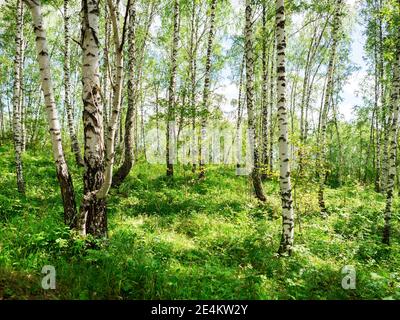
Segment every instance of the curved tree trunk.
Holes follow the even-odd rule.
[[[135,36],[136,22],[136,16],[135,1],[131,1],[129,8],[129,17],[128,36],[129,44],[128,49],[129,55],[128,66],[127,99],[128,104],[125,124],[124,141],[124,160],[122,164],[115,173],[112,180],[112,186],[115,187],[119,186],[128,175],[138,154],[137,123],[137,105],[141,90],[143,61],[144,57],[144,52],[155,10],[155,3],[148,4],[148,16],[145,28],[145,34],[140,46]],[[145,158],[146,156],[146,150],[144,149]],[[142,133],[142,142],[144,137]]]
[[[116,172],[113,177],[113,187],[119,186],[129,173],[132,167],[134,160],[134,123],[136,110],[135,109],[136,104],[135,99],[135,76],[136,54],[135,29],[136,12],[135,5],[135,1],[133,1],[130,6],[128,37],[129,41],[128,52],[129,52],[128,69],[129,74],[127,84],[127,104],[128,102],[125,126],[124,144],[125,150],[124,157],[124,161],[120,168]]]
[[[36,45],[37,57],[40,69],[41,84],[45,103],[51,138],[54,159],[56,164],[57,177],[60,185],[64,208],[64,215],[65,223],[72,227],[77,227],[77,213],[72,179],[69,173],[68,167],[64,157],[64,153],[61,138],[61,130],[54,98],[50,67],[49,54],[47,45],[46,34],[43,24],[43,20],[41,10],[41,4],[40,0],[23,0],[29,7],[32,15],[33,27],[36,38]]]
[[[294,215],[292,195],[290,175],[289,149],[288,136],[288,118],[286,102],[286,70],[285,63],[286,46],[285,23],[285,13],[284,0],[276,0],[276,26],[277,48],[277,102],[279,126],[279,148],[280,170],[280,184],[282,207],[282,234],[279,251],[280,254],[291,254],[294,240]]]
[[[259,200],[264,201],[266,200],[263,189],[259,172],[259,166],[260,164],[255,121],[254,110],[254,78],[253,37],[252,7],[251,0],[247,0],[246,3],[245,15],[246,19],[245,28],[245,48],[246,70],[246,101],[248,117],[248,129],[250,141],[250,147],[252,154],[253,166],[251,175],[256,196]]]
[[[205,164],[207,155],[206,152],[207,149],[205,145],[207,136],[206,129],[208,114],[209,101],[210,89],[211,65],[211,59],[212,51],[214,36],[215,36],[214,32],[216,0],[211,0],[210,23],[210,27],[208,35],[207,50],[206,58],[205,73],[203,93],[202,109],[201,124],[201,128],[199,148],[200,153],[199,174],[199,178],[201,179],[205,177]]]
[[[64,0],[64,38],[65,36],[64,45],[64,104],[67,114],[67,120],[70,138],[71,139],[72,149],[75,156],[76,162],[79,166],[83,165],[83,160],[81,154],[79,143],[77,137],[74,126],[74,118],[70,98],[71,87],[70,82],[70,41],[69,18],[70,20],[69,11],[69,0]]]

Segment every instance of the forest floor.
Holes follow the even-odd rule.
[[[374,192],[372,188],[354,184],[326,190],[326,201],[329,214],[326,219],[320,216],[315,192],[308,186],[296,187],[297,217],[295,231],[295,250],[291,257],[277,257],[281,228],[279,186],[275,180],[265,182],[264,187],[268,200],[264,205],[253,198],[248,177],[236,176],[233,167],[209,166],[206,180],[199,182],[193,175],[189,167],[178,166],[173,180],[166,179],[164,166],[138,163],[124,184],[117,190],[112,190],[109,199],[109,241],[98,244],[102,249],[92,249],[86,245],[86,241],[66,228],[63,223],[63,212],[54,165],[48,152],[28,151],[24,156],[24,169],[27,193],[25,198],[18,195],[15,185],[13,148],[0,146],[0,299],[400,299],[400,250],[399,202],[397,196],[394,205],[392,242],[390,248],[381,244],[383,220],[384,197]],[[56,290],[43,290],[41,286],[43,265],[53,265],[56,271]],[[356,273],[356,289],[342,289],[343,266],[354,266]],[[81,197],[82,184],[81,169],[71,165],[77,195]]]

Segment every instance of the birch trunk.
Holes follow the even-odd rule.
[[[269,158],[269,172],[272,173],[273,171],[273,146],[274,130],[276,122],[276,117],[273,117],[274,95],[275,90],[274,79],[274,67],[275,69],[274,61],[276,54],[276,49],[275,51],[276,43],[276,34],[273,35],[272,55],[271,59],[270,80],[270,90],[269,113],[270,117],[269,138],[269,152],[268,150]]]
[[[120,36],[116,11],[112,0],[107,0],[112,26],[116,68],[115,73],[115,80],[113,88],[113,94],[111,118],[107,127],[106,146],[104,153],[102,110],[101,99],[100,95],[99,60],[98,34],[99,2],[84,0],[83,10],[86,11],[83,16],[83,46],[84,50],[83,61],[83,77],[92,80],[87,82],[87,87],[84,86],[84,105],[88,110],[90,105],[97,108],[91,108],[93,116],[85,121],[85,134],[87,131],[89,140],[87,144],[89,153],[88,155],[93,164],[98,166],[93,168],[99,173],[102,165],[105,173],[101,172],[100,179],[96,180],[97,177],[90,176],[92,185],[88,185],[91,189],[86,190],[81,209],[82,223],[82,234],[90,233],[97,237],[107,237],[107,220],[105,200],[112,183],[112,173],[115,156],[115,138],[118,125],[122,95],[123,71],[123,50],[125,31],[130,4],[130,0],[128,0],[126,12],[123,27],[122,36]],[[96,140],[101,144],[100,155],[96,158],[95,152],[92,148],[97,146],[91,143]],[[92,204],[99,204],[101,209],[96,212]],[[98,123],[93,123],[94,115],[99,119]],[[94,185],[98,189],[93,189]]]
[[[384,72],[383,45],[383,23],[381,15],[378,15],[379,33],[379,64],[378,68],[379,72],[379,90],[380,109],[378,113],[382,114],[384,110],[386,102],[385,100],[384,79]],[[381,184],[385,181],[381,175],[382,173],[381,150],[381,133],[379,129],[379,120],[381,117],[376,113],[375,129],[376,133],[376,151],[375,156],[376,162],[375,185],[375,189],[377,192],[381,192]],[[382,0],[379,0],[378,7],[380,13],[382,9]]]
[[[266,200],[263,189],[259,172],[259,153],[257,139],[254,109],[254,78],[253,37],[252,7],[251,0],[246,0],[245,17],[245,48],[246,70],[246,101],[248,117],[248,130],[250,141],[250,147],[253,159],[253,166],[251,175],[253,183],[254,190],[257,198],[262,201]]]
[[[400,44],[398,39],[397,44],[395,61],[393,65],[393,84],[391,100],[392,108],[392,121],[390,125],[390,151],[388,162],[388,171],[386,187],[386,205],[384,215],[385,225],[384,223],[383,242],[384,243],[389,245],[390,241],[391,225],[390,227],[391,220],[394,185],[396,174],[396,162],[399,125],[400,93]]]
[[[241,126],[243,110],[242,104],[243,77],[243,73],[245,62],[245,55],[243,55],[243,57],[240,68],[238,95],[237,121],[236,124],[236,138],[235,136],[236,144],[236,167],[238,170],[241,166],[242,144],[242,137]]]
[[[21,46],[23,29],[23,5],[22,0],[17,0],[16,20],[17,26],[15,41],[16,49],[14,64],[14,73],[13,96],[13,134],[15,157],[16,173],[18,193],[25,194],[25,184],[23,174],[22,154],[23,150],[23,143],[21,111],[22,92],[21,88],[22,76],[21,69],[22,61],[22,44]]]
[[[106,204],[105,199],[99,199],[93,195],[100,189],[104,182],[105,153],[103,119],[103,108],[101,96],[99,65],[99,55],[100,51],[99,44],[99,0],[82,0],[82,63],[83,105],[84,141],[84,160],[85,164],[84,183],[84,198],[81,205],[81,224],[80,226],[82,234],[91,234],[97,237],[105,237],[107,234],[107,227]]]
[[[20,100],[19,104],[21,127],[21,148],[22,152],[26,152],[26,117],[24,97],[24,73],[25,51],[25,43],[23,33],[23,26],[21,27],[21,35],[20,47],[21,57],[21,62],[19,66],[20,70]],[[21,19],[22,21],[22,25],[25,23],[24,22],[23,16],[24,14],[24,10],[22,10],[22,15]]]
[[[389,155],[390,133],[391,135],[390,128],[390,127],[393,122],[393,113],[391,108],[386,106],[384,111],[384,133],[383,150],[381,180],[381,186],[380,190],[382,194],[386,194],[386,186],[388,177]],[[388,90],[392,90],[390,87]],[[392,92],[388,94],[393,94],[393,92]],[[389,102],[389,104],[391,103],[393,102]]]
[[[125,31],[130,4],[130,0],[128,0],[122,34],[120,36],[118,25],[118,21],[115,8],[112,0],[108,0],[108,6],[111,18],[114,44],[115,58],[115,82],[113,88],[112,113],[107,129],[108,132],[106,140],[105,170],[104,175],[104,183],[101,187],[96,196],[99,199],[105,198],[112,184],[112,173],[115,157],[115,141],[116,131],[118,127],[118,122],[120,114],[120,110],[122,97],[123,75],[123,50]]]
[[[192,135],[193,133],[192,142],[191,154],[192,160],[192,172],[195,173],[198,156],[197,140],[196,127],[196,116],[197,112],[196,95],[196,85],[197,69],[198,35],[198,27],[197,25],[198,19],[196,19],[196,1],[194,0],[192,2],[191,28],[190,45],[190,69],[191,91],[190,96],[192,112]]]
[[[129,72],[127,84],[127,102],[128,104],[125,125],[124,146],[125,150],[124,161],[113,177],[113,186],[115,187],[119,186],[129,173],[132,167],[134,160],[134,123],[136,110],[135,93],[135,77],[136,55],[135,26],[136,16],[135,1],[132,1],[129,9],[130,11],[129,20],[128,39],[129,43],[128,50],[129,54],[128,67],[128,72]]]
[[[36,45],[37,57],[40,69],[41,86],[43,92],[52,145],[53,155],[56,165],[57,177],[60,185],[64,208],[64,215],[65,223],[71,227],[77,227],[77,214],[76,207],[73,184],[64,155],[61,137],[61,130],[55,103],[50,67],[49,55],[47,43],[46,34],[43,23],[40,0],[24,0],[30,9],[32,17],[34,31],[36,38]]]
[[[342,0],[337,0],[335,4],[335,12],[332,33],[332,45],[329,60],[327,78],[327,82],[324,103],[321,114],[320,127],[319,152],[318,159],[319,188],[318,193],[318,198],[320,209],[323,216],[327,215],[324,196],[324,192],[326,172],[326,150],[325,152],[327,118],[332,95],[333,94],[334,80],[334,71],[336,60],[338,40],[339,40],[339,32],[341,21],[341,14]]]
[[[269,59],[269,51],[267,51],[267,46],[266,9],[266,3],[264,0],[262,11],[262,34],[263,38],[262,47],[262,99],[261,97],[262,105],[262,159],[263,169],[262,178],[264,179],[268,177],[267,172],[269,160],[268,158],[269,134],[269,115],[268,92],[268,81],[269,73],[268,75]]]
[[[73,152],[75,156],[76,162],[79,166],[83,165],[83,160],[81,154],[80,148],[76,133],[74,127],[74,118],[70,98],[71,87],[70,82],[70,29],[69,22],[70,18],[69,11],[69,0],[64,0],[64,59],[64,104],[67,114],[67,120],[70,138]]]
[[[286,68],[285,63],[286,46],[285,23],[285,11],[284,0],[276,0],[276,27],[277,49],[277,102],[279,126],[279,148],[280,170],[280,185],[282,205],[282,234],[279,251],[280,254],[291,254],[294,240],[294,215],[290,175],[289,149],[288,136],[288,118],[286,102]]]
[[[201,121],[201,130],[199,148],[200,146],[199,178],[201,179],[205,177],[206,148],[205,144],[207,136],[206,129],[208,114],[210,88],[211,66],[211,59],[214,37],[214,32],[216,0],[211,0],[210,15],[210,27],[208,35],[207,49],[205,70],[205,74],[203,92],[202,110]]]
[[[177,53],[179,38],[179,4],[178,0],[174,0],[174,5],[173,28],[173,36],[171,52],[170,71],[170,75],[168,91],[168,108],[167,112],[166,135],[166,156],[167,170],[166,172],[167,176],[173,176],[174,172],[173,161],[174,163],[175,151],[173,150],[173,146],[175,142],[175,126],[174,122],[175,118],[175,88],[176,84],[177,62]],[[172,139],[172,145],[170,144]]]
[[[109,101],[109,96],[110,74],[110,63],[109,54],[110,32],[111,32],[110,25],[110,18],[108,12],[108,6],[107,1],[104,1],[104,15],[105,19],[104,32],[105,41],[104,39],[104,47],[103,51],[104,59],[103,82],[103,120],[106,125],[108,124],[108,119],[109,107],[108,109]]]

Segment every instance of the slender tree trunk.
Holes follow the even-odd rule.
[[[272,173],[273,171],[273,146],[274,130],[276,122],[276,118],[273,114],[274,98],[275,87],[274,82],[274,69],[275,71],[274,59],[276,59],[276,49],[275,51],[276,43],[276,31],[274,31],[273,39],[274,39],[272,47],[271,67],[270,72],[270,90],[269,113],[270,117],[269,136],[269,172]]]
[[[286,46],[285,23],[285,11],[284,0],[276,0],[276,27],[277,49],[277,102],[279,126],[279,148],[280,170],[280,183],[282,206],[282,234],[279,252],[281,254],[291,254],[294,240],[294,215],[290,175],[289,147],[288,138],[288,117],[286,103],[286,68],[285,63]]]
[[[236,154],[236,168],[239,169],[241,165],[242,145],[242,137],[241,126],[243,110],[242,96],[243,86],[243,73],[245,61],[245,55],[243,55],[243,57],[240,68],[239,82],[238,103],[237,115],[236,130],[236,149],[237,147]]]
[[[22,131],[21,107],[22,93],[21,87],[22,79],[21,67],[22,61],[22,52],[21,47],[23,28],[23,5],[22,0],[17,0],[16,20],[17,24],[17,28],[15,40],[16,50],[14,65],[14,74],[13,97],[13,132],[15,156],[16,173],[17,181],[17,187],[20,194],[25,194],[25,184],[23,174],[22,154],[23,148],[22,138],[23,140]]]
[[[110,70],[109,51],[110,35],[111,31],[110,26],[110,17],[108,13],[108,6],[107,1],[104,1],[104,15],[105,19],[104,30],[104,38],[105,36],[103,53],[104,59],[103,82],[103,120],[105,125],[109,124],[108,123],[108,116],[109,110],[108,106],[109,102],[109,89],[110,81],[109,76]]]
[[[36,45],[37,57],[40,69],[41,84],[45,103],[51,138],[54,159],[56,164],[57,177],[60,185],[64,208],[64,215],[65,223],[72,227],[77,227],[77,214],[76,207],[73,184],[64,155],[61,137],[61,130],[54,98],[50,67],[49,55],[41,8],[41,0],[24,0],[30,9],[32,16],[34,30],[36,38]]]
[[[197,136],[196,131],[196,116],[197,112],[196,95],[196,85],[197,69],[198,35],[198,29],[196,15],[196,0],[192,0],[191,28],[190,45],[190,73],[191,87],[190,100],[192,111],[192,146],[191,150],[192,164],[192,172],[195,173],[198,156]]]
[[[269,49],[267,52],[267,32],[266,19],[267,21],[266,12],[266,1],[263,1],[262,16],[262,34],[263,38],[262,45],[262,96],[261,100],[262,102],[262,160],[263,168],[262,179],[266,179],[268,175],[267,176],[267,172],[269,161],[268,157],[269,137],[269,115],[268,92],[268,82],[269,74],[268,76],[269,58]]]
[[[3,108],[4,106],[1,100],[0,98],[0,128],[1,138],[1,142],[2,144],[5,137],[5,126],[4,113]]]
[[[383,107],[383,104],[381,92],[381,85],[383,81],[383,60],[382,43],[383,39],[382,30],[382,22],[380,14],[376,16],[375,24],[376,22],[375,31],[374,56],[375,72],[374,82],[375,90],[374,112],[375,114],[372,123],[376,124],[373,129],[375,129],[375,138],[377,138],[372,141],[375,142],[374,154],[375,182],[375,191],[380,193],[382,184],[381,177],[381,143],[379,126],[380,112]],[[374,6],[377,6],[378,12],[380,12],[381,8],[381,2],[374,1]],[[381,109],[379,106],[379,102],[381,102]]]
[[[341,14],[342,0],[337,0],[336,3],[335,14],[333,24],[332,37],[333,39],[328,66],[327,83],[324,103],[320,117],[321,117],[320,126],[319,149],[318,161],[319,167],[319,183],[318,198],[320,209],[323,216],[327,215],[324,196],[324,192],[326,172],[326,153],[325,151],[327,118],[332,95],[333,94],[334,80],[334,71],[336,60],[336,55],[339,33]]]
[[[101,187],[96,196],[99,199],[105,198],[112,183],[112,174],[115,157],[115,137],[118,126],[118,122],[120,118],[120,112],[122,97],[123,75],[123,69],[124,65],[123,58],[123,48],[125,35],[125,31],[130,4],[130,0],[128,0],[122,34],[119,33],[118,19],[116,15],[117,10],[116,10],[112,0],[107,0],[112,24],[113,37],[115,56],[115,82],[113,88],[112,115],[107,128],[108,133],[106,140],[105,168],[104,175],[104,183]]]
[[[389,162],[388,160],[390,151],[389,150],[390,138],[391,130],[390,132],[390,127],[393,122],[393,113],[389,107],[389,111],[386,110],[387,115],[387,119],[384,119],[384,133],[382,167],[380,190],[384,195],[386,192],[387,182],[388,180]]]
[[[291,86],[289,110],[290,114],[290,122],[291,120],[290,129],[290,134],[293,135],[294,133],[294,123],[296,107],[297,87],[297,81],[298,83],[297,76],[299,70],[297,69],[294,74]],[[294,147],[291,143],[290,148],[290,159],[292,160],[294,157]]]
[[[298,159],[299,167],[299,176],[302,176],[303,172],[304,164],[304,155],[303,148],[304,150],[305,132],[305,103],[307,96],[307,90],[309,81],[310,65],[310,58],[312,50],[313,45],[315,40],[316,30],[315,30],[314,34],[311,40],[309,48],[307,52],[306,67],[305,65],[304,75],[302,95],[300,107],[300,144],[299,161]]]
[[[378,34],[379,46],[378,45],[379,57],[376,63],[378,64],[379,80],[379,92],[380,108],[378,108],[375,117],[375,135],[376,143],[375,157],[376,161],[375,180],[375,189],[378,193],[382,191],[382,184],[387,181],[382,176],[382,165],[386,165],[381,163],[381,133],[379,129],[379,124],[382,114],[384,114],[385,105],[384,82],[384,71],[383,48],[383,25],[382,21],[381,14],[377,15],[378,30]],[[379,0],[379,13],[381,13],[382,7],[382,0]]]
[[[129,54],[128,67],[127,96],[127,104],[128,102],[125,126],[124,147],[125,149],[124,162],[114,175],[113,180],[113,186],[115,187],[119,186],[129,173],[132,167],[134,160],[134,124],[136,110],[135,109],[136,104],[135,101],[135,76],[136,54],[135,28],[136,16],[135,1],[132,1],[129,9],[130,11],[129,21],[128,38],[129,43],[128,50]]]
[[[79,165],[83,165],[83,160],[81,154],[79,143],[75,132],[74,125],[74,121],[73,112],[70,100],[71,85],[70,84],[70,39],[69,22],[70,18],[69,11],[69,0],[64,0],[64,58],[64,104],[67,115],[69,133],[71,141],[72,147],[73,152],[75,156],[76,162]]]
[[[175,117],[175,88],[176,84],[177,62],[177,53],[179,38],[179,4],[178,0],[174,0],[174,6],[173,29],[173,39],[172,43],[171,56],[170,75],[168,93],[168,108],[167,112],[166,135],[166,156],[167,170],[166,172],[167,176],[173,176],[174,172],[174,168],[173,163],[174,163],[175,151],[173,150],[173,146],[175,143],[175,123],[174,125]],[[171,144],[171,139],[173,143]]]
[[[213,44],[215,34],[214,33],[215,16],[216,0],[211,0],[210,23],[210,27],[208,35],[207,49],[205,71],[203,94],[202,108],[201,125],[200,144],[199,142],[200,152],[199,175],[200,179],[205,178],[205,173],[206,149],[206,140],[207,136],[206,129],[208,115],[210,88],[211,66],[211,60]]]
[[[143,152],[144,158],[146,162],[147,159],[146,152],[146,148],[145,129],[145,121],[144,100],[144,96],[142,96],[141,103],[140,103],[141,121],[141,136]],[[141,90],[142,92],[142,87]]]
[[[398,140],[399,123],[400,95],[400,42],[397,38],[396,56],[393,65],[393,84],[391,100],[391,106],[393,116],[391,117],[392,121],[389,128],[390,132],[390,153],[388,161],[388,173],[386,187],[386,206],[384,214],[384,218],[385,222],[383,234],[383,243],[390,245],[390,234],[391,228],[390,228],[392,209],[395,176],[396,176],[397,138]],[[400,8],[400,0],[397,2]]]
[[[338,159],[337,164],[338,162],[337,169],[337,181],[340,187],[342,184],[342,168],[344,167],[343,160],[343,150],[341,137],[338,122],[338,108],[339,94],[337,94],[336,98],[336,102],[332,101],[334,121],[334,123],[336,134],[337,141],[338,145],[337,150],[338,148]],[[332,100],[334,100],[333,98],[332,96]]]
[[[254,111],[254,78],[253,37],[253,20],[251,0],[246,0],[245,17],[245,42],[246,76],[246,99],[248,122],[248,129],[250,141],[250,147],[253,159],[253,166],[251,175],[256,196],[259,200],[264,201],[266,200],[263,189],[259,172],[259,156]]]
[[[155,104],[156,122],[156,126],[157,144],[157,155],[158,157],[161,153],[160,142],[160,138],[159,131],[160,133],[159,122],[159,85],[156,85],[155,90],[156,103]]]
[[[20,49],[21,55],[21,62],[19,66],[20,70],[20,102],[19,108],[20,112],[21,130],[21,148],[22,152],[26,152],[26,114],[24,98],[25,94],[24,85],[24,73],[25,51],[25,44],[23,33],[23,28],[22,26],[21,33]],[[23,18],[23,14],[22,17],[22,24],[24,24]]]

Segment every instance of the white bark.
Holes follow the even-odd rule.
[[[71,91],[70,78],[70,30],[69,22],[70,18],[69,9],[69,0],[64,0],[64,105],[66,110],[67,116],[67,120],[70,138],[73,152],[74,152],[76,161],[78,165],[83,165],[83,161],[77,136],[75,131],[74,124],[74,119],[70,96]]]
[[[399,121],[400,99],[400,44],[398,44],[395,61],[393,65],[393,84],[391,101],[392,107],[392,121],[390,125],[390,146],[388,164],[388,173],[386,187],[386,200],[385,217],[384,215],[385,223],[383,237],[383,243],[390,244],[390,223],[391,219],[394,185],[396,174],[396,169],[397,147],[398,143]]]
[[[279,252],[290,254],[293,246],[294,238],[294,215],[292,195],[290,175],[289,149],[288,136],[288,118],[286,102],[286,79],[285,56],[286,46],[285,23],[285,13],[284,0],[276,0],[276,26],[277,48],[277,102],[279,126],[279,148],[280,170],[280,183],[282,206],[282,237]]]
[[[33,25],[36,38],[36,47],[37,55],[40,71],[41,85],[43,93],[49,127],[51,138],[53,157],[55,161],[58,179],[60,184],[61,192],[63,198],[65,221],[69,226],[76,227],[76,217],[77,219],[75,200],[73,186],[71,177],[69,173],[67,164],[65,160],[61,137],[61,131],[54,95],[51,75],[49,55],[46,37],[46,33],[44,28],[40,0],[23,0],[29,7],[32,15]]]
[[[107,226],[106,205],[103,199],[96,199],[96,195],[104,182],[104,145],[103,108],[101,96],[99,65],[99,55],[100,51],[98,34],[99,30],[99,0],[82,0],[82,7],[82,66],[83,100],[84,145],[84,160],[85,164],[84,183],[84,196],[81,208],[81,217],[80,226],[82,235],[91,234],[95,236],[102,237],[106,236],[107,232]]]
[[[22,92],[21,88],[22,78],[22,43],[23,21],[23,7],[22,0],[17,0],[17,4],[16,17],[17,27],[15,40],[16,50],[14,64],[14,73],[13,96],[13,135],[14,141],[15,159],[17,182],[18,191],[23,194],[25,193],[25,184],[23,175],[22,154],[23,150],[22,115]]]
[[[204,82],[202,107],[201,128],[200,141],[199,145],[200,149],[200,154],[199,177],[204,179],[205,173],[206,151],[206,147],[205,145],[207,136],[206,131],[207,120],[208,114],[208,110],[210,91],[211,64],[212,49],[214,38],[215,11],[216,5],[216,0],[211,0],[210,9],[210,27],[208,35],[207,49]]]
[[[112,173],[115,156],[114,152],[115,148],[114,138],[115,140],[115,133],[117,128],[120,111],[122,93],[123,75],[123,40],[119,34],[118,28],[118,24],[114,6],[111,0],[107,0],[112,24],[113,36],[115,52],[116,57],[115,58],[116,68],[113,98],[112,104],[112,112],[108,127],[108,132],[106,140],[106,153],[105,162],[104,183],[98,191],[96,197],[99,199],[105,198],[112,184]],[[125,10],[129,11],[129,7]]]
[[[334,85],[334,72],[336,60],[339,37],[339,30],[341,26],[341,22],[342,0],[336,0],[335,6],[335,12],[333,24],[332,37],[333,38],[329,61],[327,75],[327,80],[324,103],[320,117],[320,129],[319,146],[318,165],[319,183],[318,198],[321,212],[325,217],[326,213],[326,210],[324,198],[324,191],[326,171],[326,153],[325,149],[326,139],[326,130],[328,113],[332,98]]]
[[[254,56],[253,37],[252,4],[251,5],[252,0],[246,0],[245,25],[245,51],[246,73],[246,102],[248,118],[248,127],[251,149],[253,161],[253,166],[251,174],[255,193],[257,198],[262,201],[266,201],[259,173],[259,156],[257,139],[256,128],[256,121],[254,111]]]
[[[173,166],[174,152],[173,147],[174,143],[170,143],[175,140],[175,128],[174,124],[175,116],[174,117],[175,109],[175,89],[176,85],[177,59],[177,54],[179,38],[179,4],[178,0],[174,0],[174,5],[173,28],[173,36],[171,52],[171,58],[170,75],[168,91],[168,108],[167,112],[166,135],[166,154],[167,170],[166,172],[167,176],[173,176]]]

